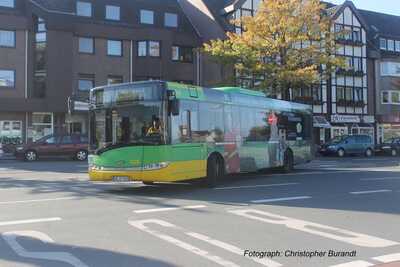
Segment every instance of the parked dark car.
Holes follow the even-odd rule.
[[[20,159],[23,159],[29,161],[35,161],[40,158],[59,157],[69,157],[77,160],[82,161],[86,160],[88,156],[88,140],[87,136],[81,135],[48,135],[34,142],[19,146],[16,149],[15,156]]]
[[[370,136],[366,135],[353,135],[349,136],[345,135],[343,136],[337,137],[333,139],[329,142],[320,147],[320,153],[323,155],[336,155],[340,157],[344,157],[346,155],[354,155],[352,154],[363,155],[369,157],[373,156],[374,152],[374,145],[373,140]]]
[[[400,138],[392,138],[379,145],[377,145],[375,151],[377,154],[390,155],[394,157],[400,155]]]

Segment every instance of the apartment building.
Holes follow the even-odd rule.
[[[326,80],[309,88],[304,88],[290,91],[287,95],[288,100],[310,104],[314,113],[314,137],[317,144],[323,143],[337,136],[347,134],[366,134],[372,136],[376,142],[381,142],[390,137],[400,135],[400,34],[398,27],[392,26],[400,24],[400,17],[375,12],[360,10],[350,1],[345,1],[340,5],[325,3],[327,12],[332,18],[332,32],[346,30],[347,33],[336,40],[338,49],[335,56],[345,57],[347,67],[343,69],[339,69]],[[229,2],[220,12],[226,20],[239,19],[243,16],[251,16],[255,14],[261,0],[238,0]],[[237,83],[242,86],[251,88],[259,82],[255,77],[238,77]],[[229,29],[241,34],[242,29],[241,25],[234,25]]]
[[[182,82],[192,84],[209,85],[220,81],[223,72],[217,64],[210,62],[198,49],[207,39],[224,38],[225,32],[206,5],[202,1],[182,0],[131,0],[0,0],[0,137],[3,143],[36,140],[48,134],[64,131],[86,133],[88,129],[87,105],[82,100],[87,99],[89,89],[96,86],[142,80],[158,79]]]
[[[400,29],[394,25],[400,25],[400,16],[389,15],[370,11],[360,10],[361,15],[364,17],[371,29],[368,34],[369,44],[368,64],[369,74],[368,74],[371,86],[375,93],[374,97],[375,103],[375,110],[377,126],[377,142],[381,143],[382,141],[387,140],[393,137],[400,137]]]

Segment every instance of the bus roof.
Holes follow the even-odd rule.
[[[207,88],[174,82],[170,82],[158,80],[153,80],[151,81],[142,81],[119,84],[103,86],[94,88],[91,91],[106,89],[114,89],[121,86],[137,85],[142,84],[165,84],[168,89],[175,91],[177,98],[182,99],[190,99],[196,101],[224,102],[225,103],[239,104],[252,106],[257,105],[262,107],[266,106],[283,110],[297,110],[310,111],[312,106],[303,104],[270,98],[267,97],[265,93],[258,91],[251,90],[238,87],[223,87]]]

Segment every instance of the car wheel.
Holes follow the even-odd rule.
[[[207,176],[205,182],[206,186],[210,188],[212,188],[216,186],[218,181],[223,175],[223,162],[215,155],[213,155],[208,159],[207,164]]]
[[[391,156],[395,157],[399,154],[398,153],[396,149],[392,149],[391,152]]]
[[[84,161],[86,160],[88,156],[88,152],[85,150],[80,150],[76,153],[75,158],[80,161]]]
[[[31,161],[36,161],[38,157],[37,156],[37,152],[33,150],[29,150],[25,152],[25,160],[29,161],[33,162]]]
[[[369,147],[365,152],[365,156],[368,157],[372,157],[373,156],[373,152]]]
[[[342,158],[343,157],[345,156],[345,150],[341,148],[337,151],[337,155]]]

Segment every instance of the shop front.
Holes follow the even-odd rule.
[[[322,145],[326,143],[330,138],[329,134],[332,126],[331,125],[325,116],[314,116],[313,119],[313,128],[314,144],[318,145]]]
[[[393,113],[395,114],[378,116],[378,123],[377,127],[378,131],[378,143],[382,143],[392,138],[399,137],[400,137],[400,114],[398,113]]]
[[[375,116],[346,115],[340,115],[336,114],[331,116],[331,124],[332,126],[330,132],[330,138],[332,139],[338,136],[349,135],[370,135],[375,141]]]

